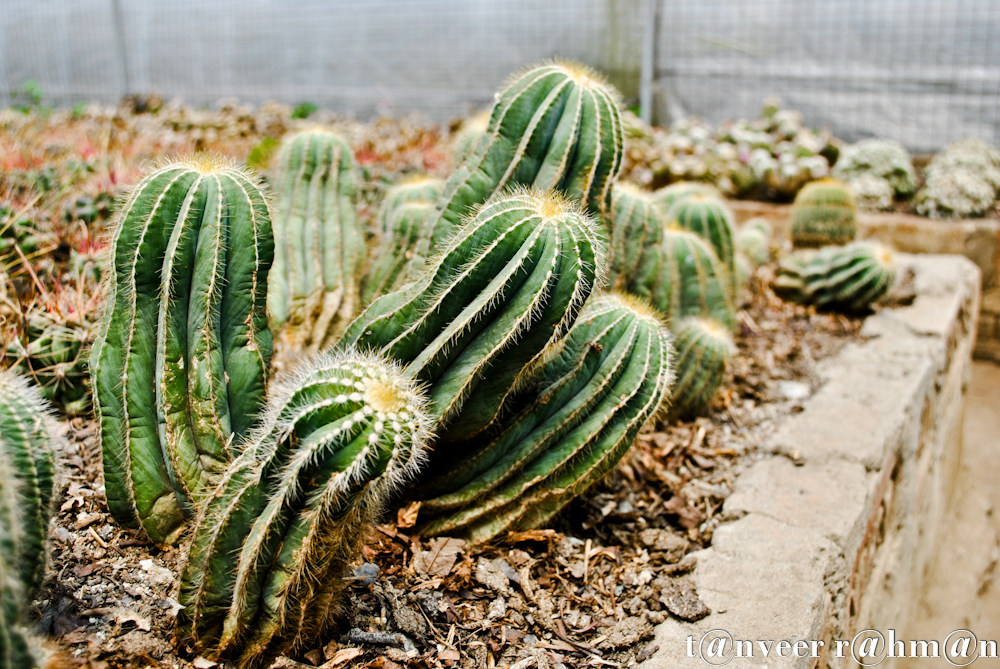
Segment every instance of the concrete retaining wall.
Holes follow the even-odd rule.
[[[656,629],[659,649],[643,668],[704,667],[703,659],[688,656],[688,636],[697,643],[708,631],[721,628],[741,640],[825,640],[816,657],[763,657],[758,649],[753,659],[734,658],[727,666],[808,667],[848,667],[855,663],[829,653],[833,640],[850,638],[862,629],[892,630],[904,639],[923,588],[923,575],[931,557],[947,500],[954,485],[961,446],[961,418],[979,309],[980,273],[972,262],[957,256],[902,256],[915,273],[916,300],[909,306],[885,310],[868,318],[861,332],[866,341],[851,344],[818,366],[825,383],[762,447],[761,457],[742,472],[722,512],[727,521],[716,530],[711,548],[698,552],[693,576],[700,596],[713,613],[696,624],[669,619]]]

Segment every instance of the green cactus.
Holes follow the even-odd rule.
[[[439,434],[439,442],[471,436],[492,422],[512,388],[522,379],[545,346],[575,319],[577,312],[597,283],[604,266],[604,249],[594,222],[561,195],[530,190],[519,190],[502,195],[481,208],[418,281],[377,299],[347,329],[340,345],[380,350],[408,366],[408,373],[428,386],[431,413],[444,423],[452,423],[448,432]],[[462,420],[455,420],[460,408]]]
[[[444,186],[444,181],[423,174],[405,178],[387,190],[380,206],[379,213],[379,230],[381,235],[391,235],[394,230],[393,224],[399,208],[406,203],[417,202],[435,204]]]
[[[752,271],[770,261],[771,252],[770,248],[771,228],[769,223],[763,218],[754,218],[744,223],[737,232],[733,243],[738,253],[742,253],[748,261]]]
[[[665,218],[672,206],[685,197],[697,194],[709,196],[719,196],[718,191],[712,185],[698,182],[681,181],[656,190],[652,195],[653,200],[661,216]]]
[[[426,413],[426,399],[398,365],[376,355],[347,351],[323,354],[275,388],[259,428],[252,434],[240,458],[233,462],[199,514],[180,584],[178,600],[184,607],[177,616],[178,636],[207,657],[233,659],[243,668],[262,666],[283,652],[299,652],[326,629],[338,604],[344,568],[357,556],[366,534],[389,497],[415,474],[424,457],[432,418]]]
[[[112,515],[126,527],[142,527],[152,540],[163,545],[176,541],[192,506],[214,485],[263,406],[272,341],[265,314],[267,276],[273,255],[270,221],[264,197],[249,174],[217,158],[198,156],[151,171],[135,188],[124,205],[111,244],[112,268],[103,320],[92,350],[90,365],[102,448],[107,501]]]
[[[718,258],[730,276],[731,290],[735,293],[735,277],[733,231],[733,217],[727,206],[718,198],[714,196],[695,193],[681,198],[668,210],[666,217],[668,223],[677,222],[682,228],[690,230],[700,236],[711,244]]]
[[[619,182],[614,185],[612,192],[612,206],[610,218],[610,237],[609,260],[611,276],[615,284],[624,285],[635,275],[644,251],[647,247],[658,244],[662,238],[663,222],[657,211],[650,194],[627,182]]]
[[[480,141],[485,134],[490,120],[490,111],[485,111],[476,114],[464,120],[461,127],[455,136],[453,141],[452,160],[454,165],[460,165],[475,151]]]
[[[800,303],[849,310],[862,310],[881,298],[890,290],[896,279],[896,268],[893,253],[887,248],[874,242],[856,242],[843,247],[828,247],[815,252],[800,252],[792,255],[782,261],[772,286],[775,292],[784,299]]]
[[[663,238],[658,245],[648,248],[633,279],[628,286],[629,292],[649,301],[671,324],[689,316],[710,316],[731,328],[735,327],[735,305],[730,276],[718,259],[709,243],[695,233],[680,228],[674,224],[664,228]]]
[[[330,345],[360,309],[359,283],[366,252],[364,234],[356,213],[357,178],[354,158],[349,145],[333,132],[317,129],[298,133],[283,143],[280,153],[276,187],[277,199],[274,220],[274,266],[268,284],[267,309],[271,327],[279,335],[282,351],[281,362],[303,351],[315,351]]]
[[[792,240],[795,247],[807,248],[846,244],[854,240],[856,233],[856,202],[853,194],[848,186],[833,179],[823,179],[806,185],[799,192],[795,199],[792,215]]]
[[[673,374],[671,336],[652,310],[635,298],[611,294],[590,300],[565,338],[548,353],[540,374],[540,388],[517,415],[502,422],[502,431],[486,446],[473,451],[473,455],[451,462],[452,468],[431,481],[417,485],[422,498],[421,513],[432,517],[419,528],[422,535],[447,534],[476,542],[487,541],[508,530],[523,530],[540,526],[617,464],[631,445],[643,424],[655,414],[669,395]]]
[[[688,417],[701,413],[710,406],[724,380],[726,364],[735,350],[735,346],[726,327],[712,318],[695,317],[682,320],[674,327],[676,354],[676,380],[672,395],[671,414],[681,417]]]
[[[518,75],[498,94],[485,135],[471,155],[458,167],[446,184],[436,212],[427,222],[409,271],[410,279],[417,276],[428,258],[450,238],[474,209],[510,187],[533,186],[541,191],[554,190],[561,192],[594,215],[605,217],[610,206],[611,186],[620,171],[623,157],[624,133],[618,106],[618,94],[595,73],[584,66],[566,62],[555,62],[532,68]]]

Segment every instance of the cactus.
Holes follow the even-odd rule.
[[[677,222],[681,227],[692,231],[710,243],[714,249],[717,257],[730,276],[731,288],[735,294],[735,275],[732,213],[718,197],[700,194],[692,194],[677,201],[668,211],[665,219],[669,222]]]
[[[652,198],[661,216],[665,218],[672,206],[685,197],[697,194],[709,196],[717,196],[718,192],[714,187],[708,184],[696,182],[681,181],[659,189],[654,192]]]
[[[676,380],[672,397],[671,415],[687,417],[701,413],[710,405],[724,380],[726,364],[735,350],[735,346],[726,327],[712,318],[693,317],[682,320],[674,327],[676,353]]]
[[[968,218],[985,216],[992,211],[996,195],[994,188],[977,172],[967,168],[956,167],[949,171],[942,171],[928,174],[926,182],[914,199],[914,208],[918,214],[934,218]]]
[[[644,251],[647,247],[658,244],[662,238],[663,222],[657,211],[650,194],[629,183],[621,182],[615,184],[612,193],[612,201],[609,257],[610,271],[615,283],[624,285],[634,276]]]
[[[376,355],[347,351],[323,354],[274,389],[261,423],[204,506],[198,518],[180,584],[178,600],[184,607],[177,616],[177,635],[207,657],[234,659],[242,667],[259,667],[283,652],[298,652],[324,631],[337,607],[344,568],[357,555],[366,533],[390,495],[411,478],[422,461],[431,422],[425,408],[426,400],[398,365]]]
[[[475,542],[488,541],[504,531],[537,528],[616,465],[633,442],[643,424],[654,415],[669,395],[673,374],[671,336],[653,311],[635,298],[611,294],[590,301],[564,339],[550,351],[541,370],[540,388],[517,415],[503,422],[499,436],[470,456],[449,463],[453,467],[432,481],[418,484],[423,500],[420,513],[432,516],[419,530],[422,534],[449,534]]]
[[[571,322],[594,287],[604,264],[604,250],[596,226],[589,217],[560,195],[521,189],[506,194],[481,207],[418,281],[375,300],[347,329],[340,345],[380,350],[408,366],[408,373],[428,386],[431,413],[444,423],[452,423],[449,432],[438,435],[441,442],[471,436],[491,423],[511,390],[527,373],[541,350]],[[461,420],[454,420],[461,408]]]
[[[949,144],[941,151],[933,157],[926,169],[926,175],[928,179],[960,170],[966,170],[976,175],[993,189],[995,195],[1000,193],[1000,152],[994,147],[978,139],[963,139]]]
[[[107,501],[112,514],[123,526],[142,527],[153,541],[164,545],[176,540],[190,509],[221,474],[241,439],[249,432],[263,403],[272,342],[265,315],[267,276],[273,255],[270,221],[264,197],[249,174],[221,160],[198,156],[151,171],[135,188],[124,205],[111,244],[112,264],[104,317],[91,353],[90,367],[102,448]]]
[[[916,185],[915,173],[910,156],[904,147],[897,142],[881,139],[868,139],[843,148],[832,172],[833,177],[842,181],[849,182],[864,175],[876,177],[886,181],[894,193],[904,197],[910,195],[915,191]]]
[[[454,138],[453,145],[452,160],[454,165],[459,165],[474,153],[480,141],[485,134],[490,120],[490,111],[483,111],[464,120],[460,129]]]
[[[696,234],[673,225],[665,227],[663,238],[659,244],[648,249],[628,290],[632,293],[647,300],[666,317],[668,325],[688,316],[700,315],[713,317],[728,327],[735,327],[735,307],[729,274],[719,261],[709,243]]]
[[[846,244],[854,240],[856,233],[856,202],[853,194],[847,185],[833,179],[824,179],[805,186],[796,196],[793,207],[792,240],[795,247],[807,248]]]
[[[890,182],[885,179],[866,173],[864,173],[847,181],[848,186],[855,196],[859,209],[866,211],[887,211],[893,209],[894,192]]]
[[[895,261],[891,251],[879,244],[870,242],[856,242],[843,247],[828,247],[813,253],[796,253],[780,262],[778,273],[772,285],[775,292],[784,299],[800,303],[849,310],[862,310],[885,295],[891,289],[896,277]]]
[[[769,262],[771,253],[770,248],[771,226],[764,218],[754,218],[743,224],[735,236],[734,243],[737,252],[742,254],[749,262],[751,269],[755,269]]]
[[[414,202],[419,202],[435,204],[445,184],[440,179],[421,174],[405,178],[387,190],[380,206],[379,213],[379,226],[380,234],[385,235],[394,233],[393,223],[400,207],[407,203]]]
[[[348,144],[334,133],[318,129],[296,134],[283,143],[279,156],[276,211],[274,219],[274,265],[268,285],[267,310],[272,330],[279,333],[282,351],[280,363],[302,350],[313,351],[331,344],[360,308],[359,282],[365,256],[364,235],[355,210],[356,184],[354,157]]]
[[[508,187],[533,186],[541,191],[558,190],[594,215],[605,217],[610,207],[611,186],[620,171],[623,157],[624,134],[618,106],[618,94],[595,73],[584,66],[566,62],[554,62],[529,69],[518,75],[498,94],[485,135],[474,151],[457,169],[446,184],[436,212],[427,222],[409,271],[410,278],[417,276],[428,258],[449,239],[476,207],[490,200]]]

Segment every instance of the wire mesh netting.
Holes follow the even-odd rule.
[[[154,94],[207,105],[227,96],[258,103],[270,99],[291,103],[306,101],[359,116],[416,111],[441,120],[486,105],[511,71],[549,57],[581,60],[607,72],[631,105],[638,101],[645,34],[653,37],[653,120],[664,125],[681,116],[695,113],[711,121],[755,117],[765,97],[778,96],[786,107],[800,109],[811,126],[825,126],[848,141],[874,135],[896,139],[917,151],[931,151],[958,137],[975,136],[996,144],[1000,138],[1000,0],[830,0],[822,3],[797,0],[569,0],[558,3],[535,0],[377,0],[370,2],[284,2],[277,0],[6,0],[0,18],[0,95],[12,102],[30,81],[48,104],[71,104],[86,100],[113,102],[128,94]],[[657,29],[643,30],[652,16]]]

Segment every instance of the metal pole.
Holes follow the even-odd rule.
[[[640,114],[642,121],[648,124],[652,124],[654,99],[653,90],[655,75],[655,45],[657,34],[657,16],[659,0],[644,0],[644,18],[642,50],[640,68]]]
[[[121,88],[120,98],[125,98],[130,92],[130,85],[126,57],[124,28],[122,18],[120,0],[111,0],[112,8],[112,16],[116,37],[117,54],[119,65],[119,72]]]

